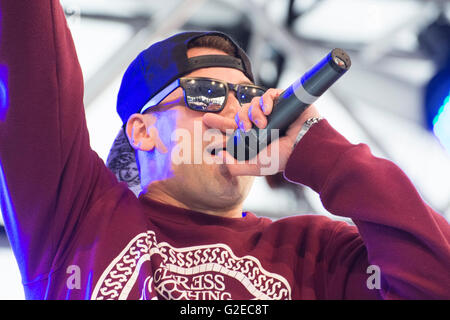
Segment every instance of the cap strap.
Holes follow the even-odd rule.
[[[227,55],[201,55],[203,56],[198,56],[188,59],[187,73],[200,68],[215,67],[222,67],[238,69],[244,73],[247,74],[242,62],[241,59]]]

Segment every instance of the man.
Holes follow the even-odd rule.
[[[152,65],[165,63],[156,50],[171,50],[166,47],[191,40],[188,45],[187,58],[209,57],[213,59],[230,57],[225,53],[233,54],[234,50],[233,44],[214,34],[198,38],[201,33],[186,33],[174,37],[161,44],[157,44],[138,58],[125,74],[119,94],[118,110],[126,126],[126,133],[131,144],[136,150],[140,165],[141,179],[145,197],[182,207],[226,217],[240,217],[242,212],[242,204],[254,179],[251,175],[259,174],[260,170],[258,164],[248,165],[232,165],[229,157],[225,159],[226,153],[222,153],[222,161],[207,158],[211,149],[220,145],[220,151],[226,142],[225,131],[237,129],[237,123],[244,129],[251,129],[250,117],[256,126],[263,128],[267,124],[266,115],[270,113],[275,98],[280,90],[271,89],[267,91],[252,85],[251,74],[246,75],[236,67],[221,67],[218,61],[203,61],[207,65],[212,64],[216,67],[197,68],[186,75],[184,71],[173,74],[163,71],[163,75],[156,73]],[[163,92],[164,100],[152,102],[152,106],[144,106],[145,112],[130,114],[130,110],[137,111],[136,107],[130,108],[130,101],[135,101],[140,92],[134,86],[136,75],[135,64],[142,63],[146,56],[151,54],[155,56],[148,59],[161,60],[156,63],[152,61],[148,68],[156,80],[146,78],[152,88],[158,86],[156,92]],[[301,124],[295,124],[286,137],[282,137],[276,144],[281,146],[281,159],[275,159],[281,162],[273,173],[283,171]],[[189,87],[194,80],[198,87],[225,94],[222,105],[218,106],[214,103],[201,112],[197,110],[200,97],[204,104],[211,103],[212,98],[208,98]],[[178,87],[168,94],[164,91],[167,86],[160,84],[176,81],[181,75],[187,80],[183,87]],[[243,87],[237,89],[239,93],[229,90],[225,102],[226,83],[239,84]],[[299,121],[304,122],[309,115],[318,115],[312,106]],[[204,138],[207,128],[220,128],[223,132],[212,131],[210,139]],[[151,98],[146,90],[142,102],[136,104],[142,106]],[[195,95],[196,105],[184,101]],[[235,60],[224,60],[223,65],[231,65]],[[252,89],[260,94],[265,93],[262,97],[252,94]],[[248,95],[245,102],[238,101],[244,95]],[[224,81],[222,89],[215,87],[220,85],[218,81]],[[222,107],[221,111],[203,112]],[[265,115],[259,105],[266,106]],[[174,159],[180,153],[180,160]],[[199,65],[202,61],[193,60]],[[213,162],[222,162],[212,166]]]
[[[8,105],[0,122],[0,152],[2,187],[2,208],[9,238],[21,270],[26,297],[30,299],[346,299],[449,298],[450,232],[448,223],[422,200],[407,177],[391,162],[373,157],[365,145],[351,145],[311,108],[295,121],[287,134],[269,147],[277,157],[269,157],[278,162],[275,172],[282,170],[289,181],[304,184],[319,192],[326,208],[332,213],[352,218],[357,227],[318,216],[291,217],[274,222],[242,210],[242,203],[252,183],[252,176],[263,173],[265,158],[253,163],[234,163],[223,147],[227,132],[238,127],[246,131],[253,125],[264,127],[280,89],[265,90],[254,85],[249,61],[244,52],[226,35],[218,33],[182,33],[155,44],[140,54],[126,71],[119,94],[117,108],[131,146],[136,152],[143,192],[138,198],[110,172],[90,148],[82,101],[82,77],[71,38],[59,1],[27,2],[1,1],[2,24],[0,62],[7,70]],[[302,137],[297,135],[305,124],[310,128]],[[200,145],[202,158],[190,148]],[[203,140],[208,129],[215,133]]]

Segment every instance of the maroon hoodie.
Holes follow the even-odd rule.
[[[274,222],[248,213],[241,219],[224,218],[170,206],[136,197],[124,183],[119,183],[90,146],[83,105],[83,79],[71,36],[58,0],[21,1],[1,0],[0,80],[6,94],[0,101],[0,172],[1,202],[7,233],[19,265],[27,299],[390,299],[450,299],[450,230],[448,222],[428,206],[402,171],[390,161],[374,157],[366,145],[352,145],[324,120],[311,128],[296,147],[287,164],[285,175],[289,180],[306,185],[318,192],[325,207],[333,214],[351,218],[356,226],[315,215],[307,215],[285,218]]]

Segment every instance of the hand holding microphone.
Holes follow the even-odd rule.
[[[291,124],[295,122],[310,105],[315,101],[344,74],[351,67],[351,61],[348,55],[341,49],[334,49],[328,55],[280,94],[273,107],[272,111],[267,117],[267,125],[264,129],[254,128],[248,131],[240,129],[236,130],[233,136],[227,141],[227,150],[236,160],[249,160],[253,158],[262,150],[272,143],[272,141],[284,136]],[[275,129],[276,135],[273,134]]]

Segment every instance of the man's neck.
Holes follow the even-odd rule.
[[[158,202],[177,207],[194,211],[196,211],[212,215],[224,217],[229,218],[242,218],[242,205],[237,206],[229,208],[211,208],[200,206],[196,204],[185,201],[178,199],[163,189],[153,185],[147,188],[147,190],[143,196],[144,197]]]

